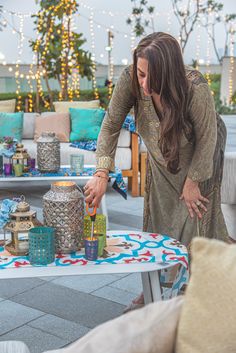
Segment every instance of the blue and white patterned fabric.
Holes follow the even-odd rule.
[[[70,147],[73,147],[85,150],[92,151],[96,151],[97,145],[97,140],[90,140],[86,141],[76,141],[70,144]]]
[[[18,202],[14,200],[8,199],[4,199],[1,204],[0,213],[0,229],[2,229],[5,225],[8,222],[10,213],[14,212],[16,210]]]
[[[136,129],[134,117],[131,115],[127,115],[123,124],[122,127],[123,128],[131,132],[136,132]]]

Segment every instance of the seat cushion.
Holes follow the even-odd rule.
[[[1,113],[0,111],[0,138],[4,137],[9,136],[16,139],[17,141],[21,141],[22,140],[23,126],[23,114],[22,112],[12,113]]]
[[[11,113],[15,112],[16,99],[13,99],[9,100],[1,100],[0,103],[0,112],[6,112]]]
[[[69,113],[54,113],[52,114],[45,114],[42,116],[37,116],[35,122],[35,129],[34,138],[35,142],[40,137],[43,132],[54,132],[58,138],[61,142],[67,142],[69,141],[70,131],[70,120]]]
[[[236,345],[236,318],[235,314],[236,310],[236,265],[236,245],[229,245],[220,241],[203,238],[195,238],[192,243],[191,251],[192,257],[191,275],[190,280],[185,296],[185,302],[181,314],[179,322],[176,344],[176,353],[197,353],[201,352],[208,353],[234,353]]]
[[[100,131],[101,125],[106,111],[99,109],[80,109],[70,108],[69,110],[71,122],[71,126],[70,141],[80,141],[97,140],[98,135]]]
[[[69,112],[69,108],[73,108],[92,109],[99,109],[100,105],[100,101],[98,100],[93,100],[89,101],[72,101],[74,102],[62,101],[54,102],[55,111],[58,113],[67,113]]]
[[[24,113],[23,124],[23,133],[22,138],[25,139],[33,139],[34,137],[35,127],[35,123],[36,117],[38,117],[41,115],[37,113]]]

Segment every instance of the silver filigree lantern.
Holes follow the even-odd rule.
[[[71,181],[52,182],[51,188],[43,197],[43,213],[45,225],[55,228],[56,253],[71,253],[77,251],[83,235],[84,223],[84,198],[76,183]]]
[[[40,172],[57,172],[60,168],[60,142],[59,140],[53,132],[43,132],[37,141],[37,160],[38,168]]]

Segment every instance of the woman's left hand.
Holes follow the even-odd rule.
[[[183,188],[182,194],[180,197],[180,199],[185,201],[187,207],[191,218],[193,218],[195,212],[199,219],[203,218],[202,217],[202,213],[199,210],[207,212],[207,209],[203,203],[209,203],[208,199],[202,196],[197,182],[192,181],[191,179],[187,177]]]

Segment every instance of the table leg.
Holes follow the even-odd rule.
[[[145,304],[151,303],[153,302],[162,300],[160,283],[159,279],[159,275],[158,271],[153,271],[149,272],[145,272],[141,273],[143,289],[144,296],[144,300]]]
[[[106,202],[106,198],[105,194],[104,194],[101,201],[101,207],[102,215],[103,213],[106,217],[106,229],[109,230],[108,214],[107,211]]]

